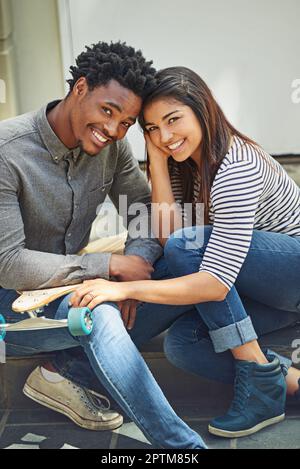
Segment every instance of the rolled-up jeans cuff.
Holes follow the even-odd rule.
[[[244,319],[240,321],[218,329],[209,331],[209,334],[213,344],[215,352],[219,353],[223,352],[227,350],[233,349],[258,338],[255,331],[250,317],[249,316]]]

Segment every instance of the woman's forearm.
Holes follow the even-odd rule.
[[[172,191],[170,178],[168,170],[167,161],[159,164],[150,165],[150,169],[152,189],[152,226],[154,234],[157,236],[163,246],[171,233],[182,227],[182,217],[180,209],[178,208]]]
[[[124,290],[124,295],[129,298],[144,302],[178,305],[194,304],[211,301],[223,301],[229,291],[223,284],[210,274],[205,272],[199,272],[189,275],[173,279],[152,281],[153,280],[146,281],[126,282],[120,283],[120,288]]]

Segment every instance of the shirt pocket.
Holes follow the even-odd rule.
[[[109,191],[113,181],[113,178],[106,182],[105,182],[100,186],[94,189],[88,193],[88,201],[87,218],[88,218],[87,222],[89,223],[94,221],[96,217],[99,212],[101,204],[103,203],[105,199],[107,194]]]

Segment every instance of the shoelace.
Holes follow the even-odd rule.
[[[98,407],[99,409],[106,410],[106,411],[110,410],[110,403],[109,399],[105,396],[98,393],[92,390],[86,389],[85,387],[85,391],[87,395],[93,403],[95,407]],[[104,401],[108,404],[106,406],[104,405],[102,401]]]
[[[80,387],[69,381],[73,388],[80,396],[80,400],[82,400],[87,409],[94,415],[102,411],[108,411],[110,408],[110,403],[109,399],[105,396],[95,392],[86,388]],[[104,400],[107,403],[106,407],[103,403]]]
[[[237,372],[234,383],[234,398],[232,402],[230,407],[230,411],[239,411],[243,409],[246,400],[249,396],[248,387],[248,370],[245,366],[241,368],[237,368]]]

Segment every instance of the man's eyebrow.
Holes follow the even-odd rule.
[[[163,116],[162,120],[164,120],[168,118],[168,117],[174,113],[179,112],[179,110],[175,110],[169,113],[164,116]],[[148,122],[144,124],[146,125],[144,126],[150,125],[154,125],[154,123]]]
[[[112,107],[118,111],[120,113],[124,112],[123,111],[123,110],[119,105],[114,102],[108,101],[107,101],[104,103]],[[136,121],[136,117],[129,116],[128,119],[131,120],[134,124]]]

